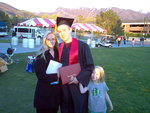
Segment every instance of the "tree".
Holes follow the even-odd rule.
[[[0,15],[0,21],[1,21],[5,22],[9,29],[11,26],[11,22],[9,17],[8,14],[7,14],[1,10],[0,9],[0,13],[1,17]]]
[[[29,18],[23,18],[22,16],[16,15],[14,16],[10,16],[11,26],[11,27],[15,26],[19,23],[24,21],[28,19]]]
[[[118,20],[116,26],[115,25],[112,29],[114,35],[120,35],[118,36],[124,35],[124,31],[122,26],[120,25],[122,24],[121,20]]]
[[[89,16],[91,17],[86,17],[85,22],[91,24],[95,24],[95,17],[93,17]]]
[[[36,15],[35,14],[28,11],[21,10],[23,11],[21,11],[22,15],[23,16],[19,16],[18,14],[18,16],[20,19],[22,18],[25,18],[26,19],[39,17],[40,16]]]
[[[42,14],[41,17],[44,18],[50,18],[50,15],[45,13],[46,14]]]
[[[97,15],[96,16],[96,24],[101,27],[107,30],[107,34],[122,35],[123,33],[123,28],[121,27],[121,23],[122,23],[118,15],[112,10],[109,10],[105,12],[103,11],[102,11]]]
[[[52,19],[57,20],[55,19],[61,15],[56,14],[52,14],[51,16],[50,14],[50,19]]]
[[[80,15],[76,17],[76,23],[85,23],[85,18],[81,15]]]
[[[52,15],[45,13],[40,16],[42,18],[52,19],[57,20],[55,19],[61,15],[55,14],[50,14]]]

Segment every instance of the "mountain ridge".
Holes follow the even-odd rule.
[[[106,11],[110,9],[113,9],[111,10],[115,11],[122,21],[123,22],[144,22],[144,19],[145,17],[150,18],[150,12],[146,13],[145,13],[134,11],[130,9],[121,9],[116,7],[108,8],[99,8],[101,9],[93,8],[82,7],[78,8],[64,8],[62,7],[58,8],[53,12],[41,12],[37,13],[21,10],[18,9],[8,4],[1,2],[0,3],[0,10],[1,10],[8,14],[9,15],[13,16],[18,15],[22,16],[27,18],[27,16],[32,17],[32,15],[42,16],[40,15],[44,14],[48,14],[50,15],[55,14],[60,15],[66,17],[72,17],[74,18],[80,15],[84,16],[85,17],[94,17],[98,14],[99,14],[100,11]]]

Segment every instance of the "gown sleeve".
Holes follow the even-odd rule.
[[[36,62],[35,66],[36,70],[36,75],[39,81],[44,82],[53,82],[57,81],[58,77],[57,79],[57,74],[46,74],[47,64],[44,59],[37,59]]]
[[[92,72],[94,68],[94,64],[92,56],[90,49],[88,45],[84,43],[85,44],[80,43],[79,48],[79,60],[81,67],[81,71],[77,77],[77,79],[83,86],[87,86],[91,77]]]

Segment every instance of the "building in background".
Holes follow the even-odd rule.
[[[124,26],[124,31],[127,33],[131,32],[132,33],[144,33],[149,34],[150,32],[150,22],[146,21],[142,22],[132,23],[122,23],[123,28]]]

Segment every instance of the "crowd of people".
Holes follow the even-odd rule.
[[[139,46],[143,47],[144,45],[145,38],[143,37],[142,37],[139,39],[132,38],[131,41],[132,48],[133,47],[135,47],[135,45],[139,45]],[[128,42],[129,40],[129,37],[121,36],[120,37],[116,37],[116,41],[119,48],[121,44],[121,43],[122,41],[125,46]],[[139,42],[141,43],[138,43]],[[129,42],[129,44],[130,44],[130,43]]]
[[[35,65],[34,63],[35,69],[35,74],[37,78],[37,83],[35,91],[34,102],[34,106],[36,110],[36,113],[56,113],[60,110],[61,113],[107,113],[107,106],[106,102],[108,102],[111,112],[113,109],[113,105],[109,96],[107,92],[109,89],[105,81],[105,74],[104,69],[100,66],[95,66],[93,60],[91,52],[89,46],[85,43],[72,37],[71,34],[72,31],[71,26],[74,20],[73,18],[57,17],[56,24],[57,25],[56,29],[59,35],[63,42],[58,45],[58,40],[56,34],[53,32],[48,32],[43,39],[43,46],[36,58]],[[55,73],[47,74],[46,71],[49,64],[51,60],[53,60],[62,64],[62,67],[72,65],[78,63],[80,64],[81,70],[79,74],[73,75],[68,76],[70,81],[66,84],[62,84],[62,80],[59,72]]]

